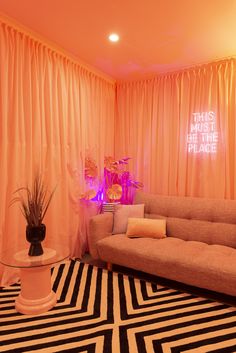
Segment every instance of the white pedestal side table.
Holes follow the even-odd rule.
[[[2,253],[0,262],[5,265],[11,267],[16,267],[20,269],[21,291],[15,302],[15,307],[17,311],[23,314],[35,315],[43,313],[53,308],[57,301],[56,293],[52,290],[51,281],[51,267],[55,264],[69,258],[69,251],[65,246],[59,249],[44,248],[44,253],[39,256],[28,256],[28,249],[15,252],[16,253],[11,253],[11,251],[6,251]]]

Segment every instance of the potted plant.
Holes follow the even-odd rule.
[[[87,185],[89,185],[89,189],[87,191],[80,195],[80,199],[84,200],[103,201],[103,209],[109,209],[109,211],[114,210],[115,204],[118,203],[128,204],[132,203],[133,197],[133,193],[129,192],[132,187],[138,189],[143,187],[142,183],[133,179],[128,169],[128,161],[131,159],[128,157],[116,160],[113,156],[105,156],[104,161],[103,177],[98,177],[98,168],[95,161],[91,157],[86,157],[85,162],[85,170],[84,175]]]
[[[43,254],[43,249],[41,243],[44,239],[46,234],[46,227],[44,223],[43,225],[43,220],[50,204],[54,193],[55,189],[50,193],[48,191],[41,177],[38,172],[33,179],[32,188],[26,187],[22,187],[17,189],[14,193],[18,193],[18,196],[12,199],[11,204],[19,201],[21,211],[26,220],[27,224],[26,229],[26,237],[27,241],[31,243],[29,250],[28,255],[33,256],[38,256]]]

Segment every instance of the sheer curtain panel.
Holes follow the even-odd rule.
[[[133,170],[137,179],[143,181],[145,189],[150,192],[168,195],[179,195],[214,198],[236,198],[236,172],[235,168],[236,152],[235,120],[236,112],[236,61],[234,58],[212,63],[180,72],[162,75],[155,78],[138,82],[118,83],[117,88],[117,110],[115,144],[115,152],[117,157],[124,156],[130,156]]]
[[[17,248],[28,247],[25,237],[25,221],[17,204],[9,207],[9,203],[13,196],[13,191],[22,186],[29,185],[33,174],[37,169],[41,171],[49,189],[57,188],[45,219],[47,230],[46,238],[44,242],[45,246],[60,242],[70,247],[72,256],[80,256],[85,239],[81,238],[80,222],[77,205],[79,195],[83,190],[84,157],[88,150],[92,150],[99,164],[103,160],[104,154],[114,154],[113,146],[114,140],[114,83],[85,68],[60,52],[4,21],[0,20],[0,159],[1,163],[0,184],[0,251],[13,246]],[[18,277],[18,271],[0,267],[2,285],[15,281]]]

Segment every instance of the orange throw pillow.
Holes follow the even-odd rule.
[[[156,238],[160,239],[166,237],[166,220],[164,219],[159,219],[137,218],[128,218],[128,225],[126,235],[129,237],[143,237]]]

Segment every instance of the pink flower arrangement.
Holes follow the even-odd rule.
[[[89,187],[84,194],[82,194],[80,198],[86,200],[92,200],[108,202],[113,202],[118,201],[124,204],[128,204],[132,203],[133,199],[133,193],[130,189],[138,189],[143,187],[143,183],[133,180],[128,169],[128,162],[130,158],[128,157],[117,160],[110,156],[106,156],[104,159],[104,169],[103,178],[99,178],[97,165],[93,159],[87,157],[85,161],[85,170],[84,175],[86,182]]]

